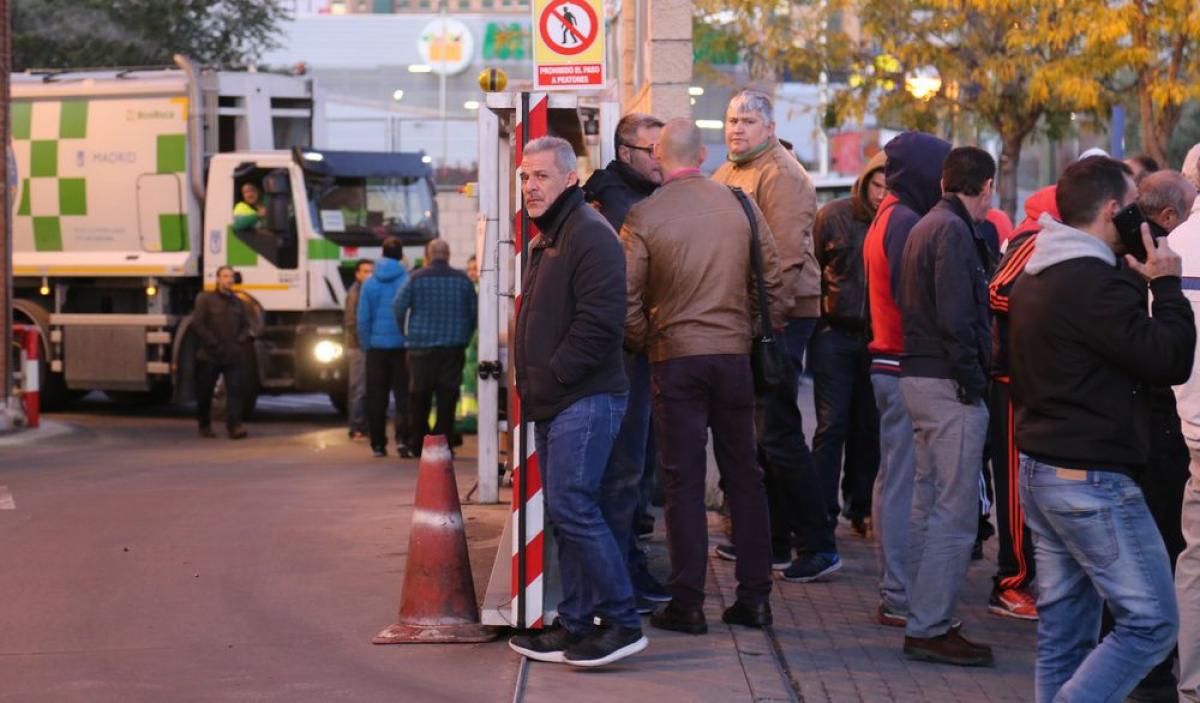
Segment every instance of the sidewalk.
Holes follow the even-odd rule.
[[[531,663],[524,700],[533,703],[560,701],[791,701],[821,702],[930,701],[1027,701],[1033,698],[1033,666],[1037,624],[1000,618],[985,612],[994,562],[995,539],[990,541],[985,560],[972,564],[958,611],[967,636],[995,647],[996,667],[972,669],[912,662],[902,656],[903,630],[876,625],[872,616],[877,603],[874,545],[842,528],[837,535],[845,567],[823,583],[795,584],[776,579],[772,597],[776,635],[788,670],[782,672],[772,654],[772,644],[761,631],[727,626],[720,621],[721,611],[734,600],[734,563],[710,557],[706,607],[710,633],[697,637],[657,630],[642,620],[651,645],[640,654],[604,670],[586,673],[555,664]],[[664,573],[665,547],[661,526],[649,544],[656,571]],[[721,539],[718,519],[710,513],[709,546]]]

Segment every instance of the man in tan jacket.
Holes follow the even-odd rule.
[[[814,255],[812,232],[816,209],[816,191],[805,170],[790,151],[776,138],[772,101],[764,92],[744,91],[734,96],[727,109],[725,131],[729,159],[713,174],[716,181],[743,189],[755,200],[775,236],[780,251],[784,299],[788,300],[784,343],[798,371],[820,311],[820,270]],[[770,503],[774,567],[789,581],[806,582],[821,578],[841,568],[834,535],[837,514],[825,505],[820,478],[802,431],[802,418],[796,400],[797,389],[793,382],[758,397],[758,443],[766,462],[767,493]],[[715,553],[724,559],[738,559],[735,549],[719,544]],[[791,561],[792,536],[797,539],[797,559]]]
[[[698,167],[706,155],[700,132],[689,120],[675,119],[666,125],[654,150],[663,172],[663,187],[631,209],[620,232],[626,255],[628,298],[625,345],[632,350],[647,352],[651,363],[654,420],[667,494],[665,514],[671,563],[670,604],[650,618],[653,626],[698,635],[708,631],[703,611],[706,564],[706,522],[704,501],[707,431],[712,428],[715,453],[736,531],[738,599],[723,615],[723,622],[758,628],[770,624],[770,534],[762,472],[756,464],[754,430],[754,395],[750,353],[757,308],[751,254],[751,225],[737,197],[726,187],[702,175]],[[772,326],[782,327],[784,315],[778,256],[771,230],[754,205]]]

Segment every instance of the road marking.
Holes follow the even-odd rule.
[[[0,510],[15,510],[15,503],[12,494],[6,486],[0,484]]]

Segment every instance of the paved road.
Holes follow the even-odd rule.
[[[460,646],[451,656],[441,647],[380,647],[369,644],[373,634],[396,619],[416,471],[415,462],[371,459],[364,445],[350,443],[326,404],[314,398],[265,399],[248,441],[201,440],[184,410],[163,407],[123,413],[102,401],[86,402],[81,412],[50,417],[79,429],[47,439],[43,445],[0,444],[0,617],[0,701],[350,700],[462,701],[495,699],[496,690],[512,691],[517,661],[505,647]],[[468,518],[477,570],[490,566],[498,537],[500,508],[479,508]],[[462,493],[471,486],[470,466],[459,467]]]
[[[417,469],[413,461],[370,459],[365,445],[351,443],[322,396],[265,398],[247,441],[200,440],[186,411],[170,407],[124,411],[92,398],[73,414],[51,416],[56,427],[73,430],[32,446],[0,437],[0,702],[13,701],[524,701],[528,703],[639,701],[1019,701],[1032,699],[1033,624],[1001,620],[984,612],[992,566],[973,564],[960,609],[970,635],[997,646],[997,668],[977,670],[909,663],[900,655],[901,631],[874,625],[874,545],[839,531],[846,567],[825,584],[777,584],[771,597],[776,617],[774,642],[760,632],[721,625],[719,611],[733,599],[732,564],[711,560],[708,587],[709,636],[693,637],[646,628],[652,644],[645,653],[597,673],[537,662],[526,669],[520,697],[514,699],[519,660],[501,640],[485,645],[375,647],[370,636],[396,618]],[[507,507],[467,505],[464,509],[478,594],[486,584]],[[665,574],[666,556],[661,524],[648,546],[655,570]],[[465,457],[458,467],[460,496],[470,491],[475,463]],[[708,539],[721,538],[715,518]]]

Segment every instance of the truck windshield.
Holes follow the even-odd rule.
[[[422,178],[388,177],[357,178],[338,176],[309,190],[317,194],[315,208],[320,229],[325,237],[341,246],[360,247],[378,246],[385,238],[392,236],[400,237],[407,244],[422,243],[436,236],[436,208],[430,183]]]

